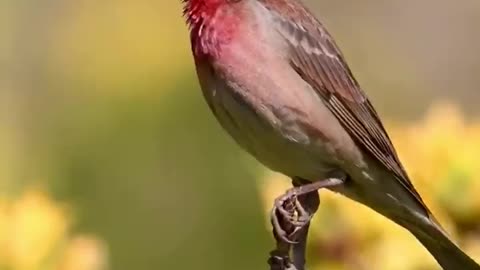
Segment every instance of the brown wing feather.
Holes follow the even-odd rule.
[[[329,34],[319,21],[300,3],[296,1],[288,2],[281,0],[261,0],[265,7],[271,11],[278,26],[278,30],[290,45],[291,49],[291,65],[325,100],[326,104],[361,147],[366,150],[397,177],[399,182],[427,209],[422,199],[410,181],[384,128],[377,113],[353,76],[341,52]],[[307,17],[303,16],[308,13]]]

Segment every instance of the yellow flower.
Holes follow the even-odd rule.
[[[108,265],[107,259],[108,257],[107,250],[104,244],[93,236],[78,236],[71,240],[68,245],[64,253],[63,258],[60,264],[59,270],[102,270],[107,269]]]
[[[65,206],[60,205],[48,197],[46,193],[36,189],[29,189],[20,197],[16,200],[9,200],[5,198],[0,198],[0,268],[15,270],[38,270],[56,266],[54,269],[67,270],[102,270],[107,269],[107,262],[108,258],[105,245],[99,240],[91,236],[75,236],[70,240],[68,230],[71,223],[71,218]]]
[[[8,234],[7,230],[8,220],[8,203],[6,199],[0,197],[0,268],[1,270],[3,265],[6,260],[7,254],[6,255],[7,248],[7,244],[6,239]]]
[[[56,206],[46,195],[38,191],[28,191],[16,202],[12,206],[7,220],[8,224],[6,239],[6,255],[8,263],[12,269],[30,269],[42,263],[47,257],[56,245],[62,242],[66,231],[69,224],[69,220],[65,210]]]

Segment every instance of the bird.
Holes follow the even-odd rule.
[[[445,270],[480,270],[480,266],[456,245],[431,212],[413,185],[376,110],[354,76],[337,44],[325,27],[301,0],[182,0],[185,18],[189,29],[192,54],[200,87],[207,104],[222,127],[239,146],[268,168],[291,178],[295,187],[276,201],[272,221],[277,237],[285,243],[296,243],[292,235],[281,221],[289,221],[295,232],[304,229],[318,206],[317,189],[325,188],[365,205],[411,232]],[[315,202],[305,206],[298,202],[301,196]],[[293,198],[294,212],[284,206]],[[294,220],[297,212],[304,220]]]

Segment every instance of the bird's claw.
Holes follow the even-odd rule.
[[[296,244],[295,237],[296,233],[308,224],[312,217],[304,208],[298,200],[295,189],[291,189],[282,196],[276,199],[271,214],[271,220],[275,235],[284,242],[290,244]]]

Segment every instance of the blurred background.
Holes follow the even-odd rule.
[[[275,198],[289,186],[288,179],[268,171],[242,152],[221,130],[202,100],[193,67],[180,1],[150,0],[42,0],[2,0],[0,4],[0,270],[213,269],[266,269],[267,253],[273,246],[266,214]],[[354,72],[384,119],[414,183],[434,212],[466,251],[480,262],[480,120],[479,115],[480,49],[480,2],[476,0],[363,0],[314,0],[307,2],[323,20],[343,50]],[[409,269],[413,270],[438,269],[433,260],[411,235],[365,208],[328,192],[322,192],[322,206],[314,221],[308,250],[311,269]]]

